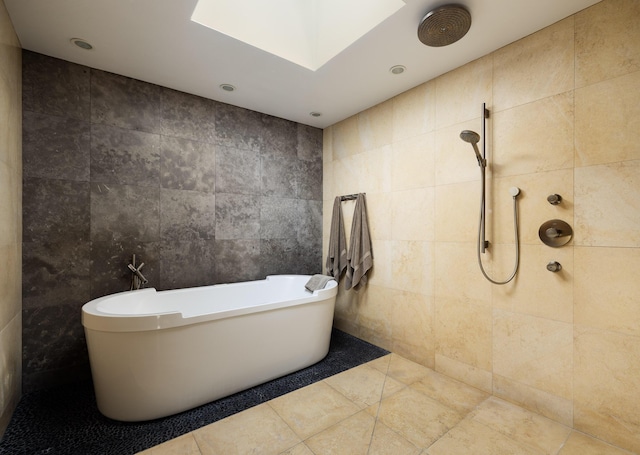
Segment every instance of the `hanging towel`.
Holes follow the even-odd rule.
[[[338,281],[342,273],[347,266],[347,261],[346,238],[344,228],[344,223],[342,213],[340,197],[336,197],[334,201],[330,232],[329,249],[326,265],[327,274],[333,276]]]
[[[314,274],[308,281],[305,285],[306,289],[311,292],[318,290],[324,289],[324,288],[329,281],[334,279],[333,277],[319,274]]]
[[[349,289],[355,287],[366,284],[367,280],[367,272],[373,267],[373,256],[372,247],[368,225],[365,198],[364,194],[360,193],[357,197],[352,225],[350,240],[350,244],[347,257],[348,263],[346,277],[345,289]]]

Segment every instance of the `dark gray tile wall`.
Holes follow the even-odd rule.
[[[23,55],[23,231],[23,375],[25,392],[76,379],[88,373],[88,361],[81,322],[81,306],[93,298],[129,289],[130,275],[126,267],[133,254],[145,264],[143,271],[152,286],[160,290],[259,279],[274,273],[320,273],[322,260],[322,130],[26,51]]]

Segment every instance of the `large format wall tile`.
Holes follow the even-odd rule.
[[[215,238],[215,195],[208,193],[203,193],[192,191],[161,189],[160,194],[160,236],[162,240],[169,241],[200,240],[210,240]]]
[[[297,124],[297,158],[304,161],[310,161],[322,164],[323,157],[318,155],[317,151],[322,150],[323,138],[323,130],[305,125]]]
[[[492,92],[493,56],[489,55],[475,60],[440,77],[435,80],[436,90],[435,100],[436,104],[436,112],[435,127],[438,129],[474,119],[480,120],[482,104],[486,103],[489,109],[492,105]]]
[[[213,193],[215,189],[216,149],[213,144],[166,136],[160,136],[160,154],[161,158],[160,171],[161,187],[167,188],[208,192]]]
[[[627,335],[575,325],[574,385],[574,428],[603,439],[635,453],[640,452],[640,423],[638,403],[640,402],[640,337]]]
[[[492,371],[492,311],[490,306],[473,304],[468,302],[449,298],[445,299],[436,300],[435,317],[436,353],[485,371]]]
[[[103,71],[91,70],[91,123],[105,124],[133,130],[157,133],[161,132],[161,87]]]
[[[164,89],[162,92],[162,109],[161,126],[160,131],[162,135],[177,137],[194,140],[207,143],[214,143],[216,138],[215,132],[216,102],[215,101],[173,90]]]
[[[391,189],[395,191],[433,186],[435,182],[435,133],[426,133],[392,143],[392,162]]]
[[[561,93],[574,89],[574,18],[570,17],[494,52],[493,94],[494,108],[496,112]]]
[[[90,243],[86,240],[68,239],[57,243],[37,242],[25,243],[23,259],[23,309],[41,308],[47,306],[54,306],[62,304],[75,304],[88,301],[90,296]]]
[[[576,275],[574,263],[574,248],[567,246],[551,251],[549,247],[541,243],[537,245],[520,245],[520,262],[517,282],[493,288],[493,307],[528,315],[569,323],[573,323],[574,313],[574,280]],[[500,249],[501,254],[497,256],[492,273],[494,279],[502,280],[508,277],[512,271],[515,264],[515,256],[514,245]],[[556,273],[550,273],[545,266],[552,260],[559,262],[563,269]]]
[[[321,268],[321,240],[319,239],[312,242],[302,243],[295,239],[286,238],[284,239],[262,239],[260,242],[260,258],[261,276],[292,273],[295,274],[311,274],[318,273]]]
[[[640,70],[630,74],[611,79],[576,90],[575,95],[575,110],[576,114],[575,129],[576,155],[576,166],[587,166],[599,164],[613,163],[619,161],[640,159],[640,151],[636,141],[636,133],[640,128]]]
[[[98,183],[158,187],[160,182],[160,154],[159,149],[160,135],[134,131],[106,125],[91,125],[91,181]]]
[[[262,275],[260,258],[261,254],[260,245],[260,240],[256,239],[241,239],[216,239],[215,245],[216,279],[218,283],[228,283],[264,279],[266,275]]]
[[[573,92],[569,91],[504,111],[496,112],[491,122],[493,137],[492,165],[495,173],[500,176],[534,173],[562,169],[572,168],[574,155],[573,134],[574,122],[573,101]]]
[[[215,124],[216,136],[216,140],[220,145],[236,149],[251,150],[257,152],[261,150],[264,140],[261,122],[262,120],[262,114],[226,104],[218,104],[216,108]]]
[[[435,208],[435,191],[433,187],[410,190],[393,192],[391,194],[391,237],[397,240],[418,241],[433,241],[435,236],[434,216]],[[413,201],[408,205],[406,201]]]
[[[299,160],[297,169],[296,170],[296,197],[308,200],[322,200],[323,167],[321,159],[312,161],[308,160]]]
[[[4,216],[0,217],[0,246],[6,246],[19,244],[22,229],[21,208],[21,202],[22,196],[20,176],[15,173],[16,168],[12,164],[0,161],[0,180],[4,186],[4,191],[0,192],[0,211]]]
[[[495,310],[493,328],[493,370],[496,374],[558,396],[567,399],[572,398],[572,377],[573,333],[571,324],[499,310]]]
[[[637,278],[637,272],[640,268],[640,248],[595,248],[575,247],[575,322],[582,325],[640,337],[640,306],[637,301],[640,294],[640,282]]]
[[[23,368],[25,375],[23,387],[28,389],[32,386],[46,387],[46,377],[51,370],[64,369],[75,371],[79,366],[84,366],[86,371],[86,346],[83,329],[81,322],[81,305],[74,303],[32,308],[23,310]]]
[[[232,148],[232,147],[221,146],[216,149],[216,167],[215,192],[232,193],[259,194],[261,187],[261,166],[259,153],[252,150]]]
[[[640,191],[640,180],[638,176],[640,169],[640,160],[635,160],[605,165],[575,168],[575,244],[581,246],[632,247],[640,247],[640,200],[637,196]]]
[[[434,130],[436,114],[435,109],[435,82],[430,81],[420,85],[393,98],[393,111],[392,128],[393,132],[392,141],[395,143],[404,139],[420,135]]]
[[[160,214],[159,205],[160,193],[159,188],[143,187],[128,185],[103,184],[93,183],[91,187],[91,241],[111,241],[136,240],[146,242],[156,241],[160,239]]]
[[[23,190],[23,242],[29,242],[56,243],[68,241],[85,241],[89,240],[90,211],[90,195],[88,182],[78,182],[70,180],[40,179],[25,179]]]
[[[359,128],[365,149],[369,150],[374,149],[378,149],[386,145],[391,144],[393,136],[393,102],[390,100],[379,104],[358,114],[358,122]]]
[[[253,195],[226,193],[216,193],[215,206],[215,218],[216,222],[215,231],[215,237],[217,240],[228,239],[260,239],[260,219],[261,197]]]
[[[23,119],[23,176],[28,177],[53,178],[59,179],[85,181],[89,181],[90,147],[90,123],[83,119],[53,116],[25,111]]]
[[[22,306],[22,287],[21,278],[22,274],[21,259],[21,243],[14,243],[0,246],[0,266],[4,272],[0,276],[0,301],[4,302],[0,307],[0,327],[4,327],[21,312]]]
[[[576,14],[575,18],[576,36],[576,88],[581,87],[640,70],[640,27],[638,27],[638,18],[640,14],[640,4],[635,0],[618,0],[614,1],[603,1]]]
[[[28,51],[23,51],[23,108],[25,112],[33,112],[77,119],[85,121],[90,118],[90,69],[86,67]]]
[[[296,159],[298,155],[297,141],[298,139],[298,131],[296,123],[279,118],[264,115],[260,115],[260,121],[257,125],[260,136],[260,151],[262,156],[275,157],[282,157],[292,159]]]
[[[365,151],[358,122],[358,116],[354,115],[332,126],[332,148],[334,160],[338,160],[345,159],[351,156],[361,153]]]
[[[194,240],[163,242],[161,248],[161,259],[160,284],[159,289],[168,289],[185,288],[213,284],[216,280],[216,270],[218,266],[215,254],[215,240],[208,240],[198,239]]]
[[[261,162],[262,186],[262,195],[272,197],[292,198],[296,197],[297,191],[297,183],[295,177],[291,177],[297,174],[297,162],[284,157],[262,157]]]

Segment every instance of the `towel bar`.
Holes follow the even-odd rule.
[[[355,193],[357,194],[353,194],[340,196],[340,201],[354,200],[357,199],[358,195],[359,194],[365,194],[367,193]]]

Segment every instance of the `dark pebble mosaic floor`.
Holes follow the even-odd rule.
[[[329,353],[326,358],[316,364],[294,373],[185,412],[164,418],[145,422],[127,423],[115,421],[102,416],[97,408],[92,383],[84,382],[27,394],[22,397],[0,444],[0,454],[57,455],[121,455],[134,454],[244,410],[387,354],[387,351],[338,330],[333,329]]]

